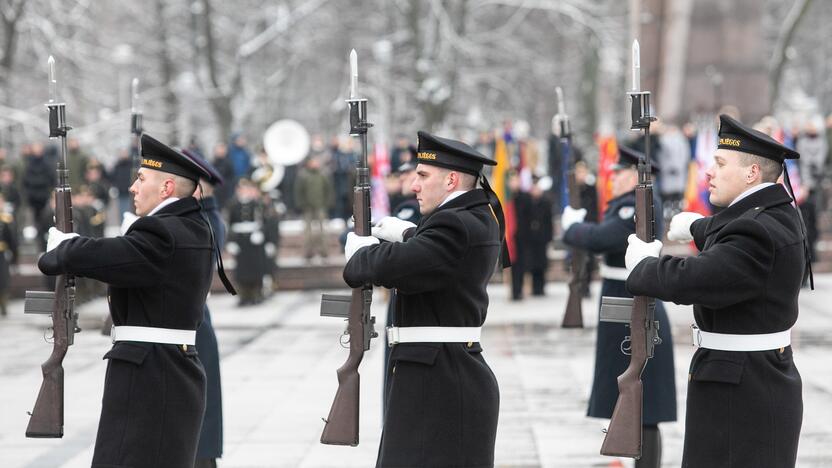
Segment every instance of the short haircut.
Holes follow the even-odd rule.
[[[459,186],[458,187],[463,190],[471,190],[475,188],[477,183],[478,178],[474,175],[462,172],[457,172],[460,178]]]
[[[756,163],[760,169],[762,182],[770,182],[775,183],[782,172],[782,165],[777,161],[752,154],[742,152],[738,152],[739,156],[739,162],[742,167],[748,167]]]
[[[175,191],[173,195],[180,198],[188,197],[193,195],[196,189],[196,182],[190,179],[177,175],[171,174],[167,174],[167,177],[171,179],[175,182]]]

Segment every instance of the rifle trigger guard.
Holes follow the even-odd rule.
[[[44,331],[43,337],[45,342],[49,344],[53,344],[54,342],[54,328],[51,327]],[[51,336],[47,335],[50,331],[52,332]]]
[[[348,331],[349,330],[345,330],[341,336],[339,337],[339,341],[340,345],[344,348],[349,348],[350,339],[350,335]]]
[[[632,348],[630,344],[632,338],[628,335],[623,339],[620,345],[620,349],[624,355],[631,355],[631,350]]]

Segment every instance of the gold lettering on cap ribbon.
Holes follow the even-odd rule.
[[[417,154],[417,158],[420,159],[432,160],[436,160],[437,158],[435,153],[425,152],[420,152]]]
[[[154,160],[142,158],[142,165],[143,165],[156,168],[161,168],[162,166],[162,162]]]
[[[726,145],[730,146],[739,147],[741,146],[741,142],[739,139],[725,138],[720,138],[719,141],[719,145]]]

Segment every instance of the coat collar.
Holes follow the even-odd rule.
[[[480,189],[473,189],[468,191],[439,207],[434,212],[446,209],[458,208],[462,208],[466,209],[483,204],[488,204],[488,199],[484,190]]]
[[[178,200],[164,207],[156,213],[154,214],[155,216],[168,215],[180,216],[193,211],[200,211],[200,205],[194,197],[190,196]]]
[[[735,204],[728,207],[711,217],[705,235],[709,235],[718,230],[750,209],[757,207],[764,209],[783,204],[791,203],[792,199],[781,184],[775,184],[775,185],[767,187],[744,198]]]
[[[473,189],[438,207],[428,215],[422,217],[420,225],[424,224],[426,220],[433,216],[436,212],[453,209],[468,209],[476,206],[489,204],[488,198],[484,190],[480,189]]]

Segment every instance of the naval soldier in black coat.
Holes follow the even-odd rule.
[[[725,209],[707,219],[692,213],[680,213],[672,219],[668,239],[694,242],[701,253],[690,257],[658,256],[662,243],[647,244],[631,236],[626,256],[627,268],[632,270],[626,284],[631,293],[694,306],[694,344],[698,346],[690,365],[682,467],[691,468],[767,467],[794,468],[802,419],[801,379],[793,361],[789,335],[798,315],[798,296],[807,266],[805,235],[797,211],[791,206],[792,197],[778,181],[784,159],[796,159],[800,155],[764,134],[722,114],[715,164],[707,171],[711,203]]]
[[[635,188],[638,182],[637,163],[643,154],[622,146],[619,150],[619,161],[613,166],[612,189],[613,198],[608,204],[601,223],[582,222],[586,209],[576,210],[567,205],[561,219],[565,243],[604,257],[599,273],[603,279],[601,296],[633,297],[625,288],[626,272],[624,258],[628,236],[635,233]],[[672,334],[667,315],[661,302],[656,301],[655,318],[659,323],[659,333],[662,343],[655,347],[655,353],[648,363],[642,377],[643,393],[643,441],[642,458],[636,462],[636,467],[659,467],[661,458],[661,438],[657,423],[675,421],[677,416]],[[617,379],[629,366],[629,357],[622,352],[622,345],[629,332],[629,327],[622,323],[598,322],[594,375],[587,414],[591,417],[610,419],[619,394]],[[657,217],[656,233],[663,233],[661,217]],[[659,166],[653,160],[652,165],[654,172],[658,172]],[[662,206],[657,200],[653,206]]]
[[[223,451],[223,423],[220,366],[220,358],[217,338],[213,325],[210,311],[206,302],[203,308],[203,319],[196,333],[195,345],[206,374],[206,405],[197,450],[195,468],[217,468],[216,459],[221,458]],[[194,152],[183,148],[183,152],[198,164],[209,174],[209,178],[201,178],[198,193],[200,203],[212,230],[217,249],[214,253],[212,263],[217,264],[217,257],[225,244],[226,230],[215,195],[214,187],[224,185],[225,181],[217,168]]]
[[[205,373],[194,346],[195,332],[200,323],[212,273],[211,255],[213,249],[210,230],[193,195],[198,178],[209,176],[188,157],[145,134],[141,137],[142,157],[136,180],[131,187],[138,219],[129,227],[124,236],[98,239],[63,233],[54,228],[50,230],[48,250],[37,263],[42,272],[49,275],[69,274],[96,279],[109,285],[108,299],[113,320],[113,347],[104,357],[109,360],[105,381],[101,415],[92,463],[92,468],[185,468],[193,466],[205,404]]]
[[[482,179],[484,190],[475,187],[483,164],[495,164],[465,144],[419,132],[416,175],[412,183],[423,217],[418,226],[390,217],[383,219],[373,231],[375,235],[390,242],[379,243],[375,237],[348,236],[345,249],[348,259],[343,276],[350,286],[357,287],[366,282],[397,289],[394,324],[388,331],[392,348],[388,378],[387,403],[377,467],[491,467],[494,463],[494,451],[499,405],[499,393],[497,380],[481,354],[480,331],[487,315],[488,297],[486,287],[500,255],[503,233],[501,208],[486,180]]]

